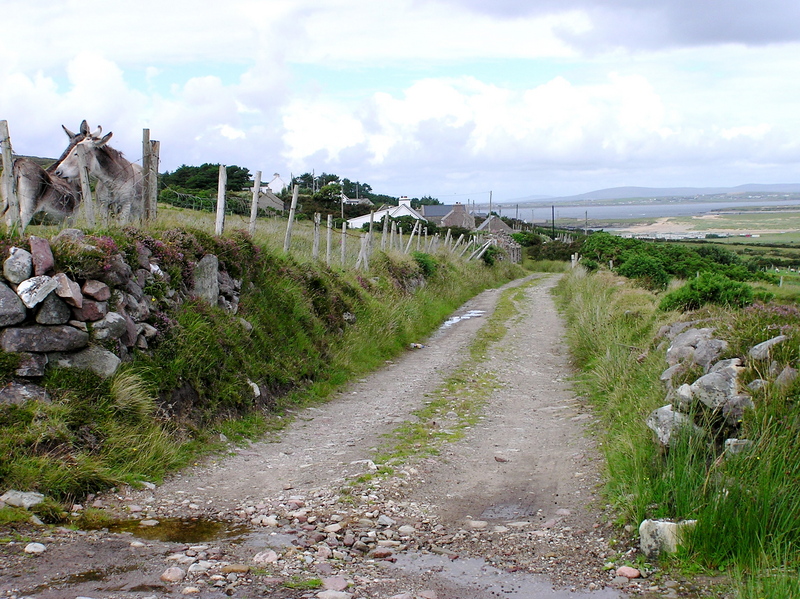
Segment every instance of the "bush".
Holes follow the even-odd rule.
[[[438,264],[437,260],[429,254],[416,251],[412,252],[412,256],[422,272],[424,277],[427,279],[435,275],[437,270]]]
[[[640,280],[648,289],[664,289],[669,282],[670,277],[661,261],[653,257],[640,253],[635,253],[626,259],[624,263],[618,269],[619,274],[628,278]]]
[[[725,306],[742,307],[752,304],[754,300],[753,290],[748,284],[732,280],[720,274],[709,272],[703,272],[697,278],[690,280],[687,284],[668,294],[662,300],[659,307],[663,311],[676,310],[693,310],[709,303]]]

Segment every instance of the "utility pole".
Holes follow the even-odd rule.
[[[551,220],[552,238],[555,239],[555,209],[553,204],[551,207]]]

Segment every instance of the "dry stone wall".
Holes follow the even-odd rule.
[[[160,331],[147,321],[152,317],[150,305],[156,301],[143,290],[151,284],[166,282],[167,276],[144,245],[139,249],[136,264],[128,264],[121,254],[113,254],[100,275],[90,278],[69,277],[65,272],[56,272],[53,247],[69,247],[72,254],[97,250],[79,229],[66,229],[52,240],[31,236],[28,241],[30,251],[20,247],[11,247],[1,259],[3,267],[0,283],[0,349],[19,355],[20,361],[13,381],[0,390],[0,403],[21,403],[30,399],[47,399],[47,393],[36,382],[53,366],[89,370],[102,377],[111,377],[134,350],[147,351]],[[197,297],[235,313],[238,307],[241,283],[220,270],[216,256],[206,255],[195,268],[191,289],[167,290],[168,299],[173,307],[190,297]]]

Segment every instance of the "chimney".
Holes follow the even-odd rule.
[[[411,200],[406,196],[401,196],[398,201],[398,205],[401,206],[405,205],[406,206],[410,208],[411,206]]]

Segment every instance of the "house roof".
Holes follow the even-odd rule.
[[[494,215],[490,215],[477,229],[478,231],[501,232],[506,232],[510,233],[514,231],[498,217]]]
[[[422,220],[427,222],[427,219],[414,209],[404,203],[398,206],[388,206],[378,210],[373,213],[373,218],[374,222],[381,221],[388,212],[389,218],[399,218],[405,216],[410,216],[416,220]],[[348,228],[358,228],[370,222],[370,214],[348,219]]]

